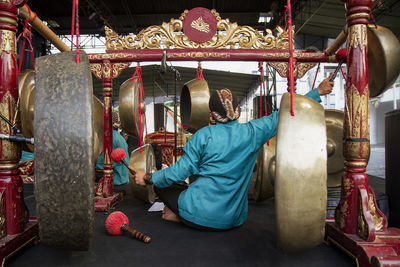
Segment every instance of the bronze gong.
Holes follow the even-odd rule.
[[[25,137],[29,138],[33,137],[34,127],[34,103],[35,81],[35,70],[25,70],[18,76],[19,98],[19,108],[21,123],[21,129],[22,133]],[[100,155],[103,150],[103,132],[104,110],[103,105],[97,97],[93,95],[93,108],[94,148],[94,163],[96,164]],[[34,145],[26,143],[24,147],[27,151],[34,152]]]
[[[146,107],[144,99],[144,95],[139,98],[139,89],[138,80],[136,76],[131,83],[130,80],[125,81],[120,87],[119,96],[119,112],[121,124],[122,127],[126,132],[139,138],[144,135],[143,134],[145,118],[145,111]]]
[[[35,196],[40,238],[41,243],[54,247],[81,250],[88,250],[94,230],[94,160],[93,95],[92,77],[87,56],[82,50],[79,54],[80,63],[76,63],[76,52],[66,52],[40,57],[36,61],[35,94],[34,107],[35,169]]]
[[[28,138],[32,138],[34,130],[33,131],[34,108],[34,102],[35,80],[35,70],[26,70],[18,75],[19,102],[19,108],[21,124],[21,131],[24,136]],[[25,143],[23,148],[28,151],[33,152],[35,147],[31,144]]]
[[[129,165],[134,168],[140,170],[144,171],[147,173],[152,173],[156,171],[156,160],[153,148],[150,144],[145,144],[147,145],[142,146],[142,152],[140,152],[140,147],[131,152]],[[156,195],[153,188],[153,185],[147,185],[145,186],[137,185],[133,176],[130,172],[129,174],[130,184],[132,192],[135,197],[148,203],[155,203]]]
[[[367,27],[368,31],[368,72],[370,96],[375,97],[381,94],[393,84],[399,75],[400,71],[400,42],[390,30],[381,26],[370,25]]]
[[[188,131],[193,133],[209,124],[209,118],[210,114],[209,105],[210,94],[208,84],[205,80],[195,79],[186,83],[183,87],[181,92],[180,101],[180,113],[182,125],[188,126]]]
[[[305,96],[294,94],[294,117],[290,113],[290,93],[285,93],[282,98],[279,113],[276,150],[276,176],[274,185],[278,247],[286,251],[295,251],[307,249],[318,245],[322,243],[324,235],[327,197],[327,158],[326,145],[327,141],[324,111],[322,105]]]
[[[271,162],[275,155],[276,145],[276,137],[272,137],[267,143],[262,146],[258,154],[257,163],[257,175],[254,186],[254,196],[253,196],[256,201],[261,201],[273,197],[274,193],[274,183],[271,175],[269,170]]]
[[[341,185],[342,176],[344,171],[343,141],[343,130],[344,112],[339,110],[327,109],[325,112],[325,117],[327,137],[327,154],[328,158],[327,171],[328,175],[327,184],[328,187],[336,187]]]

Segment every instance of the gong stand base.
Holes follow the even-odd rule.
[[[0,262],[1,266],[4,266],[5,261],[12,256],[21,249],[30,243],[35,244],[39,241],[39,229],[36,217],[30,217],[28,222],[22,232],[18,234],[14,235],[8,235],[0,239]]]
[[[123,193],[119,192],[120,193],[115,193],[109,197],[96,196],[95,199],[95,211],[98,212],[104,212],[108,211],[113,207],[119,202],[122,201],[123,197]]]
[[[355,234],[346,234],[337,227],[334,222],[327,222],[325,229],[325,241],[329,244],[334,244],[345,252],[357,262],[357,266],[400,266],[400,229],[396,228],[388,228],[384,230],[375,232],[376,236],[375,240],[371,242],[367,242]]]

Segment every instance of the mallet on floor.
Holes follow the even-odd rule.
[[[126,155],[125,151],[121,148],[116,148],[116,149],[112,151],[111,156],[112,160],[117,163],[122,162],[128,169],[131,173],[133,175],[135,175],[135,172],[130,168],[128,163],[125,161]]]
[[[125,214],[119,211],[115,211],[110,214],[107,218],[105,222],[105,226],[107,231],[110,235],[120,235],[123,233],[121,232],[126,232],[130,233],[133,237],[145,243],[149,243],[151,241],[151,237],[148,236],[129,227],[129,220]]]

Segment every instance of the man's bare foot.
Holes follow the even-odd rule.
[[[165,206],[162,213],[162,219],[169,221],[180,222],[180,220],[176,214],[166,206]]]

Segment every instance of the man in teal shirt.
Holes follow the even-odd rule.
[[[271,138],[276,135],[278,116],[277,111],[268,116],[242,124],[237,122],[240,115],[240,107],[234,95],[227,89],[218,90],[211,96],[209,104],[211,115],[217,124],[199,129],[183,148],[185,153],[178,162],[165,169],[149,174],[136,170],[135,180],[137,184],[154,183],[156,193],[166,206],[163,212],[163,219],[174,221],[180,221],[189,226],[202,229],[230,229],[242,225],[247,218],[248,206],[248,201],[247,197],[249,184],[259,149]],[[317,90],[313,90],[305,95],[321,103],[320,96],[332,92],[333,83],[327,77],[319,86]],[[192,175],[199,177],[188,187],[177,184]]]

